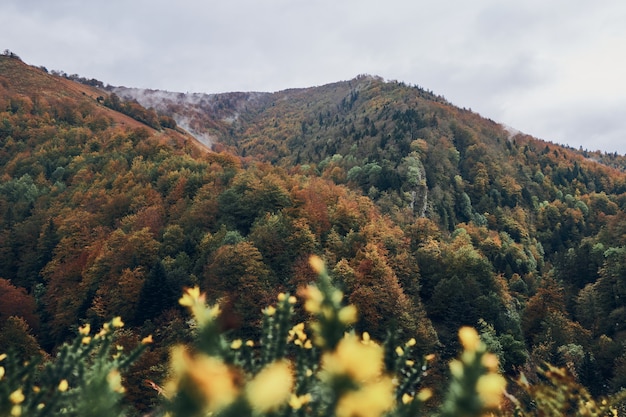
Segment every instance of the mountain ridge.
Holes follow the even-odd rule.
[[[444,360],[456,355],[456,332],[463,324],[477,327],[499,353],[504,371],[512,377],[547,361],[570,367],[581,383],[600,392],[626,386],[626,304],[626,173],[589,160],[593,155],[508,131],[496,122],[455,106],[418,87],[368,76],[321,86],[270,93],[232,93],[190,96],[153,93],[156,109],[121,99],[124,90],[95,89],[0,56],[0,326],[0,342],[36,353],[39,345],[52,352],[79,323],[101,324],[119,314],[129,323],[130,338],[155,332],[155,353],[141,371],[145,379],[175,340],[186,338],[186,321],[177,302],[183,287],[200,286],[211,302],[222,302],[230,317],[225,325],[244,340],[254,337],[253,313],[274,301],[279,291],[292,292],[314,279],[307,260],[312,252],[324,258],[334,279],[361,314],[355,330],[372,329],[372,337],[382,341],[390,327],[414,336],[424,353],[435,350]],[[189,136],[170,118],[177,115],[199,134],[207,134],[211,149]],[[17,314],[23,323],[7,320]],[[618,156],[605,155],[618,164]]]
[[[348,86],[348,92],[344,87],[344,94],[349,95],[351,90],[356,93],[370,82],[381,83],[403,87],[407,87],[406,83],[395,81],[386,81],[380,76],[360,75],[350,80],[340,81],[320,86],[292,88],[274,92],[195,93],[185,93],[123,87],[112,87],[108,89],[127,99],[136,100],[146,107],[153,107],[181,121],[181,125],[188,126],[200,139],[207,143],[220,140],[228,130],[228,126],[220,125],[220,122],[231,123],[238,115],[237,106],[244,105],[246,100],[256,96],[257,103],[262,103],[261,97],[266,101],[272,99],[276,102],[303,95],[312,94],[316,91],[326,91],[342,86]],[[623,171],[626,170],[626,156],[606,152],[577,149],[527,135],[515,127],[509,127],[496,122],[500,126],[506,130],[551,146],[558,146],[594,161]],[[417,90],[424,99],[437,103],[441,103],[462,112],[468,112],[483,118],[480,114],[454,106],[443,97],[435,94],[418,86],[408,87]],[[212,114],[215,108],[208,108],[188,102],[185,110],[181,111],[180,105],[176,105],[176,100],[194,98],[207,99],[220,107],[221,114]],[[168,94],[168,100],[161,102],[150,98],[150,95],[157,95],[163,93]],[[344,97],[335,98],[335,104],[339,104]],[[207,140],[205,136],[212,139]]]

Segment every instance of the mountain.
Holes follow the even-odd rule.
[[[282,291],[293,292],[314,278],[306,261],[312,252],[324,257],[334,279],[361,314],[356,330],[370,329],[373,338],[384,339],[391,328],[416,338],[421,352],[437,351],[444,360],[457,353],[456,331],[462,324],[477,327],[499,357],[506,373],[531,372],[544,361],[568,367],[580,381],[596,393],[620,389],[626,382],[626,303],[626,175],[619,155],[597,155],[552,144],[513,131],[421,88],[366,75],[323,86],[269,93],[187,94],[85,84],[29,66],[14,58],[0,55],[0,343],[24,352],[52,351],[81,323],[99,325],[118,314],[129,324],[127,340],[155,333],[155,348],[131,378],[156,380],[155,372],[173,342],[187,338],[186,316],[176,303],[183,287],[198,284],[212,301],[220,300],[226,312],[223,327],[244,338],[257,336],[256,313]],[[141,382],[137,382],[135,398],[141,398]]]
[[[557,194],[620,193],[624,192],[621,174],[598,162],[600,155],[566,148],[532,138],[466,110],[454,107],[444,99],[422,89],[395,82],[386,82],[379,77],[361,76],[353,80],[313,88],[288,90],[275,93],[235,93],[212,95],[172,93],[117,87],[112,90],[121,97],[138,101],[145,106],[169,115],[192,130],[207,143],[245,158],[249,157],[286,167],[305,167],[338,183],[356,186],[387,210],[411,207],[414,214],[426,215],[452,231],[457,223],[473,220],[485,223],[485,216],[507,207],[531,208],[544,201],[552,201]],[[624,158],[612,155],[613,168],[625,168]],[[544,181],[546,166],[551,166],[549,182]],[[604,162],[612,158],[604,155]]]

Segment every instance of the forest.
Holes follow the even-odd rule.
[[[193,107],[172,104],[143,108],[141,102],[32,67],[14,57],[0,56],[0,353],[10,352],[22,361],[36,356],[45,362],[86,326],[97,329],[120,316],[126,325],[115,333],[117,345],[131,347],[150,336],[152,343],[124,373],[125,401],[137,413],[149,412],[159,400],[156,390],[144,381],[165,384],[173,346],[193,341],[194,327],[180,298],[189,288],[198,288],[210,304],[219,303],[222,311],[218,325],[231,341],[263,339],[263,314],[280,294],[299,294],[319,277],[310,264],[311,254],[323,259],[333,284],[359,313],[347,329],[381,342],[393,337],[409,341],[417,358],[431,354],[429,381],[439,402],[450,379],[448,363],[466,347],[458,337],[459,327],[476,328],[487,350],[497,356],[500,373],[513,381],[523,374],[530,382],[543,380],[539,369],[545,362],[561,368],[594,397],[619,393],[626,385],[626,162],[625,156],[567,148],[520,134],[512,135],[497,123],[455,106],[421,87],[365,76],[320,87],[254,95],[221,94]],[[175,122],[193,119],[194,126],[213,137],[212,149],[196,141]],[[300,300],[291,307],[294,320],[305,322],[312,311]]]

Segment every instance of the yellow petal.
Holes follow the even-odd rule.
[[[347,305],[339,310],[338,317],[340,322],[346,325],[354,324],[357,320],[357,310],[356,306],[352,305]]]
[[[479,349],[480,343],[480,338],[476,330],[472,327],[464,326],[459,331],[459,338],[463,347],[467,351],[474,352]]]
[[[394,402],[393,389],[393,384],[390,378],[384,378],[374,383],[365,385],[360,390],[350,391],[341,397],[337,404],[336,413],[336,417],[377,417],[381,416],[392,407]]]
[[[420,401],[424,402],[431,398],[433,395],[433,393],[431,389],[429,388],[423,388],[418,392],[417,397]]]
[[[58,386],[58,390],[61,392],[66,392],[69,387],[68,381],[66,379],[62,379],[64,380],[61,380]]]
[[[375,379],[380,376],[383,369],[383,359],[384,351],[380,346],[373,342],[366,344],[362,343],[355,335],[346,335],[339,343],[333,352],[326,352],[322,358],[322,366],[325,371],[331,374],[338,375],[347,375],[356,382],[362,382]]]
[[[12,403],[16,405],[22,403],[25,399],[25,397],[23,393],[21,388],[15,391],[14,391],[9,395],[9,399]]]
[[[478,380],[476,386],[476,390],[483,403],[485,408],[495,408],[500,404],[506,385],[506,380],[499,374],[492,373],[490,374],[482,375]]]
[[[289,362],[282,360],[273,363],[267,366],[248,383],[246,390],[246,395],[253,408],[261,413],[266,413],[276,409],[281,405],[289,400],[294,381],[292,371]]]
[[[84,335],[89,335],[90,331],[90,324],[88,323],[83,326],[79,327],[79,334]]]
[[[316,255],[312,255],[309,259],[309,263],[312,268],[316,273],[321,274],[325,271],[325,266],[324,262],[320,257]]]

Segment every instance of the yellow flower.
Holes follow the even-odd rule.
[[[11,403],[17,405],[17,404],[21,404],[25,399],[25,397],[23,393],[21,388],[17,390],[12,392],[9,396],[9,401],[10,399]]]
[[[208,319],[214,319],[218,317],[221,311],[220,306],[217,304],[208,309],[207,314]]]
[[[202,356],[189,363],[190,368],[188,369],[189,375],[204,396],[207,402],[209,410],[213,411],[218,410],[231,403],[236,398],[238,390],[235,381],[235,375],[224,363],[217,359],[205,356]]]
[[[324,297],[320,290],[314,285],[309,285],[302,290],[301,291],[302,295],[305,300],[304,305],[305,310],[313,314],[319,313],[321,309],[321,304],[323,301]]]
[[[416,344],[416,340],[415,338],[411,338],[410,340],[406,342],[406,346],[409,347],[415,346]]]
[[[304,405],[310,402],[312,397],[310,393],[307,393],[307,394],[299,396],[295,395],[296,394],[291,394],[291,397],[289,401],[289,404],[292,409],[297,410],[301,408]]]
[[[153,343],[153,337],[151,333],[150,335],[149,335],[145,337],[141,340],[141,344],[144,345]]]
[[[321,308],[321,312],[323,316],[324,317],[328,320],[332,320],[335,316],[335,311],[332,307],[328,306],[325,306]]]
[[[355,335],[346,335],[338,344],[335,351],[324,354],[322,358],[322,367],[327,373],[338,375],[347,375],[357,382],[363,382],[377,378],[381,374],[383,367],[383,349],[375,343],[362,344]]]
[[[450,369],[452,375],[457,378],[461,378],[464,374],[464,370],[462,362],[456,359],[453,359],[450,363],[449,365]]]
[[[248,347],[254,347],[254,341],[252,340],[247,340],[245,344]]]
[[[407,404],[413,401],[413,397],[407,393],[404,393],[402,397],[402,402],[403,404]]]
[[[493,373],[482,375],[478,380],[476,386],[476,390],[485,407],[490,409],[495,408],[500,404],[506,385],[506,380],[501,375]]]
[[[236,350],[240,349],[242,347],[243,343],[241,339],[237,339],[233,341],[230,346],[232,348],[230,349]]]
[[[405,363],[408,367],[410,367],[414,366],[415,362],[414,360],[406,360]]]
[[[304,343],[303,347],[306,349],[312,349],[313,346],[311,340],[306,340]]]
[[[297,338],[297,340],[303,341],[307,339],[307,335],[304,331],[304,324],[305,323],[301,322],[293,326],[289,331],[289,335],[291,340]]]
[[[120,328],[124,326],[124,324],[121,318],[121,317],[118,316],[114,318],[111,323],[114,328]]]
[[[431,389],[429,388],[423,388],[418,392],[417,397],[421,402],[424,402],[431,398],[433,395],[433,393]]]
[[[19,405],[14,405],[11,409],[11,416],[17,417],[22,415],[22,407]]]
[[[312,255],[309,259],[309,263],[312,268],[316,273],[321,274],[325,271],[325,266],[324,262],[320,257],[316,255]]]
[[[58,390],[61,392],[65,392],[68,390],[69,386],[68,382],[66,379],[62,379],[64,380],[61,380],[58,386]]]
[[[286,361],[282,360],[273,363],[267,366],[260,372],[247,384],[246,393],[248,400],[254,409],[261,413],[266,413],[276,409],[281,405],[289,400],[294,381],[290,363]]]
[[[263,310],[264,314],[268,316],[272,316],[275,315],[276,311],[276,308],[272,306],[268,306]]]
[[[87,336],[86,336],[82,338],[81,343],[85,345],[88,345],[91,341],[92,338]]]
[[[346,325],[354,324],[357,320],[357,310],[356,306],[352,305],[347,305],[339,310],[338,317],[339,321]]]
[[[499,368],[499,362],[498,358],[495,354],[491,353],[487,353],[482,356],[481,361],[482,365],[486,367],[489,371],[493,372],[497,372]]]
[[[200,290],[198,286],[194,286],[193,288],[186,288],[184,294],[179,300],[179,305],[187,307],[191,307],[196,304],[200,301]]]
[[[371,338],[368,332],[363,332],[362,335],[362,343],[365,344],[369,344],[371,340]]]
[[[284,301],[287,297],[285,293],[281,292],[282,293],[279,293],[277,297],[278,301]]]
[[[107,381],[112,391],[119,393],[124,393],[125,389],[122,385],[122,377],[120,373],[117,369],[112,369],[107,376]]]
[[[219,304],[209,308],[206,304],[206,296],[203,292],[202,295],[198,286],[194,286],[193,288],[186,288],[182,296],[179,300],[179,304],[190,309],[192,314],[200,325],[203,325],[217,317],[220,312]]]
[[[79,330],[79,334],[87,336],[88,335],[89,335],[91,329],[90,328],[90,324],[88,323],[83,326],[79,327],[78,332]]]
[[[396,346],[395,352],[398,356],[402,356],[404,355],[404,351],[399,345],[397,348]]]
[[[471,352],[475,352],[480,347],[481,343],[480,338],[476,330],[472,327],[464,326],[459,331],[459,338],[465,350]]]
[[[368,384],[355,391],[350,391],[341,397],[337,403],[336,412],[336,417],[379,417],[393,406],[394,401],[393,390],[393,385],[390,378],[385,377],[374,383]]]
[[[0,361],[3,361],[5,358],[6,360],[7,354],[5,353],[1,354],[0,355]]]
[[[290,296],[288,299],[289,304],[293,304],[292,305],[296,304],[297,300],[295,296]]]
[[[219,359],[201,354],[192,356],[180,345],[171,350],[171,367],[172,379],[166,385],[166,394],[172,395],[178,392],[180,380],[188,380],[192,386],[203,399],[208,412],[214,412],[232,403],[238,395],[237,376],[230,368]]]
[[[0,367],[0,380],[4,377],[5,373],[5,371],[4,367]]]

